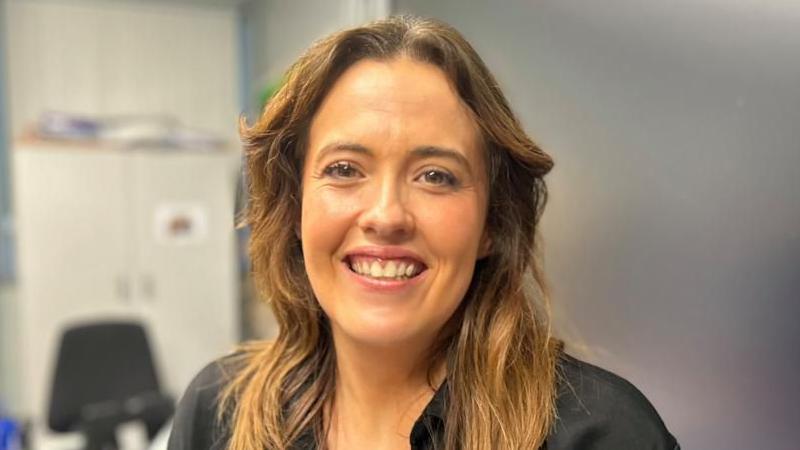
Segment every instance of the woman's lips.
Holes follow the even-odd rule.
[[[342,261],[342,265],[348,276],[358,285],[368,291],[377,292],[399,292],[417,285],[426,277],[427,267],[418,253],[411,249],[403,246],[383,246],[365,245],[351,248],[347,251]]]
[[[400,277],[388,278],[384,277],[378,278],[355,272],[350,266],[348,259],[344,259],[341,263],[343,269],[348,277],[354,281],[357,285],[368,291],[386,293],[390,293],[401,292],[417,285],[423,281],[427,274],[427,270],[423,269],[410,277]]]

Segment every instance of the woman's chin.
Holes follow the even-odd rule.
[[[341,336],[358,345],[362,345],[370,347],[392,347],[412,345],[416,342],[427,341],[422,330],[418,328],[418,324],[402,323],[398,321],[359,321],[340,328]]]

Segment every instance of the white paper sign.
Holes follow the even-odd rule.
[[[208,213],[206,208],[199,204],[164,203],[155,208],[154,221],[154,231],[156,242],[163,245],[195,245],[205,241],[208,234]]]

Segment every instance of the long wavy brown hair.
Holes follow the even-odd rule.
[[[459,308],[440,333],[433,356],[446,365],[448,389],[444,439],[436,447],[450,450],[529,449],[540,448],[555,421],[556,366],[561,344],[551,334],[547,288],[538,257],[540,253],[537,227],[546,199],[544,176],[553,166],[552,160],[527,136],[489,70],[469,43],[453,28],[438,21],[400,15],[336,33],[313,44],[288,71],[284,85],[267,104],[259,120],[250,127],[242,120],[241,132],[246,149],[249,203],[243,222],[251,227],[249,250],[258,294],[270,304],[280,329],[275,341],[244,343],[235,359],[239,362],[220,397],[219,418],[230,431],[228,450],[287,449],[304,433],[313,428],[319,447],[325,448],[322,426],[326,408],[334,396],[336,359],[328,321],[314,296],[305,269],[296,230],[301,210],[301,185],[306,135],[317,108],[338,77],[355,62],[368,58],[383,60],[404,56],[439,67],[448,77],[480,127],[487,164],[489,197],[487,224],[493,246],[490,254],[477,262],[472,282]]]

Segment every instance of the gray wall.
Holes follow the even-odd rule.
[[[800,421],[800,392],[795,381],[800,365],[798,318],[800,280],[800,3],[750,0],[683,0],[664,2],[632,0],[504,2],[396,0],[396,10],[437,17],[453,24],[472,42],[496,74],[531,135],[554,156],[557,165],[548,180],[552,195],[544,220],[547,269],[554,287],[554,301],[562,335],[573,343],[572,350],[630,379],[646,393],[686,450],[797,449],[794,428]]]

